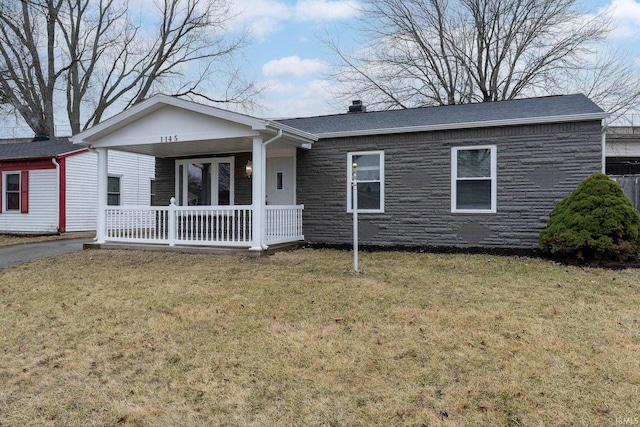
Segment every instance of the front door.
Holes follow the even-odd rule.
[[[267,157],[266,162],[266,203],[270,205],[295,205],[294,182],[294,157]]]
[[[234,205],[234,184],[233,180],[234,172],[234,157],[223,158],[193,159],[176,161],[176,184],[178,204],[182,206],[211,206]]]

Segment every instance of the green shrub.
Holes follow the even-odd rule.
[[[539,247],[545,253],[562,257],[577,258],[581,260],[595,260],[604,259],[624,261],[638,256],[640,245],[640,215],[618,184],[602,173],[596,173],[583,180],[573,192],[552,210],[546,227],[540,234]]]

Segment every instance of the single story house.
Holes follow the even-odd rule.
[[[71,138],[74,143],[89,146],[98,152],[98,243],[119,242],[246,247],[256,251],[281,242],[304,241],[333,244],[350,244],[352,237],[352,163],[357,163],[357,185],[360,243],[369,245],[439,247],[533,249],[553,207],[591,173],[604,171],[605,128],[603,124],[608,114],[582,94],[483,103],[374,112],[367,112],[358,101],[344,114],[270,121],[159,94]],[[156,157],[155,206],[109,207],[104,190],[108,177],[109,153],[116,151],[145,154]]]
[[[76,145],[67,140],[47,141],[4,142],[0,144],[0,187],[2,193],[0,199],[0,233],[48,233],[96,230],[97,194],[97,154],[86,147]],[[152,157],[114,151],[109,154],[111,163],[108,175],[108,189],[104,191],[110,205],[150,204],[151,184],[155,174],[154,161]]]

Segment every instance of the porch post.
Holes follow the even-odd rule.
[[[262,248],[264,232],[263,233],[264,224],[264,206],[265,202],[264,193],[264,176],[265,170],[263,150],[264,150],[262,137],[253,137],[252,159],[253,163],[252,184],[252,245],[250,250],[260,251],[264,249]]]
[[[106,215],[107,201],[108,165],[108,150],[105,148],[97,148],[98,162],[98,168],[97,172],[98,176],[97,189],[97,212],[96,235],[96,239],[97,243],[102,244],[106,242]]]

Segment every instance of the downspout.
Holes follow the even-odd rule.
[[[602,119],[601,141],[601,160],[602,164],[601,171],[604,174],[606,174],[606,134],[608,126],[607,118]]]
[[[57,196],[55,206],[56,204],[56,220],[58,225],[57,230],[59,233],[61,229],[60,225],[60,197],[61,193],[60,188],[60,165],[56,158],[51,158],[52,162],[55,166],[56,172],[56,192]]]
[[[263,142],[263,148],[262,153],[263,159],[261,159],[262,165],[264,165],[263,172],[264,176],[262,188],[261,187],[262,194],[262,198],[265,202],[261,208],[262,209],[263,227],[263,231],[262,246],[263,250],[268,249],[268,245],[264,244],[264,234],[266,230],[266,174],[266,146],[275,141],[281,138],[283,134],[282,129],[279,129],[276,135],[267,141]]]

